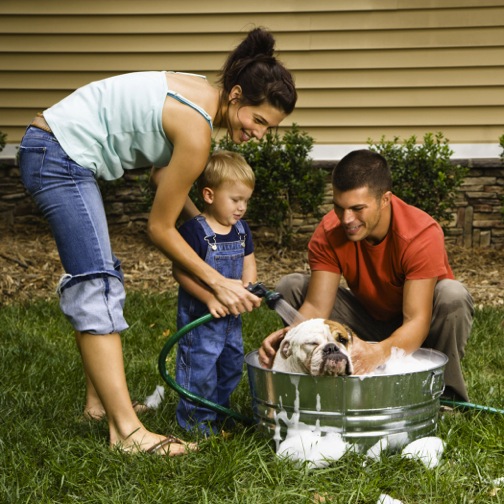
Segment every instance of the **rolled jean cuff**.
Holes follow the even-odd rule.
[[[123,315],[123,309],[126,295],[123,284],[116,274],[96,273],[95,274],[81,275],[76,276],[64,275],[60,281],[58,288],[61,309],[76,331],[100,335],[121,332],[129,327]]]

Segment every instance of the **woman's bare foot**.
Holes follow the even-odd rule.
[[[104,419],[106,415],[105,411],[103,407],[95,408],[90,408],[86,407],[83,412],[83,416],[85,420],[98,421]]]
[[[94,406],[85,406],[83,414],[84,419],[94,421],[100,421],[106,417],[106,412],[101,404]],[[146,412],[150,410],[148,406],[138,401],[133,401],[132,404],[133,408],[137,414],[141,414]]]

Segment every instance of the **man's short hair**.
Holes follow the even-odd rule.
[[[391,173],[386,160],[382,155],[373,151],[365,149],[352,151],[341,159],[332,172],[332,183],[333,187],[340,191],[347,191],[364,187],[368,187],[371,192],[380,197],[386,192],[392,190],[392,182]]]
[[[197,186],[200,193],[206,187],[213,189],[218,188],[223,182],[241,182],[253,190],[255,186],[255,175],[252,169],[246,161],[243,156],[236,152],[224,150],[217,150],[211,154],[204,170],[198,179]]]

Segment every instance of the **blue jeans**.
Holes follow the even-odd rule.
[[[177,354],[176,373],[176,381],[185,389],[218,405],[229,408],[230,404],[230,396],[237,386],[242,376],[244,357],[241,316],[229,316],[217,319],[213,319],[205,324],[195,328],[184,336],[179,342]],[[177,407],[176,414],[179,425],[189,431],[196,429],[206,435],[219,432],[220,428],[225,421],[225,415],[181,397]],[[242,279],[244,250],[241,241],[222,243],[214,243],[215,251],[209,244],[205,261],[227,278]],[[179,329],[209,312],[206,305],[188,294],[183,289],[179,289],[177,324]],[[201,223],[210,237],[214,234],[203,219]]]
[[[125,296],[121,266],[119,261],[112,253],[106,217],[100,191],[92,171],[77,164],[64,152],[54,135],[30,125],[23,138],[19,150],[19,164],[23,183],[50,225],[65,273],[59,283],[60,307],[77,331],[101,334],[120,332],[128,327],[123,315]]]

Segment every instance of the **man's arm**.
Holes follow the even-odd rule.
[[[305,319],[318,318],[329,318],[336,300],[337,292],[340,281],[341,275],[332,272],[322,271],[313,271],[310,278],[307,294],[305,299],[298,311]],[[285,334],[289,328],[285,328],[271,334],[265,338],[259,350],[259,360],[264,367],[271,368],[277,350]]]
[[[378,366],[384,364],[391,355],[392,348],[396,347],[403,350],[409,354],[419,349],[428,335],[432,317],[432,310],[434,290],[438,278],[417,280],[407,280],[404,285],[403,304],[403,324],[386,339],[378,343],[370,344],[356,338],[352,350],[352,357],[354,368],[354,374],[363,374],[371,372]]]
[[[340,281],[341,275],[336,273],[325,271],[313,271],[310,278],[307,294],[305,299],[302,305],[298,311],[305,319],[318,318],[329,318],[336,301],[337,292]]]

